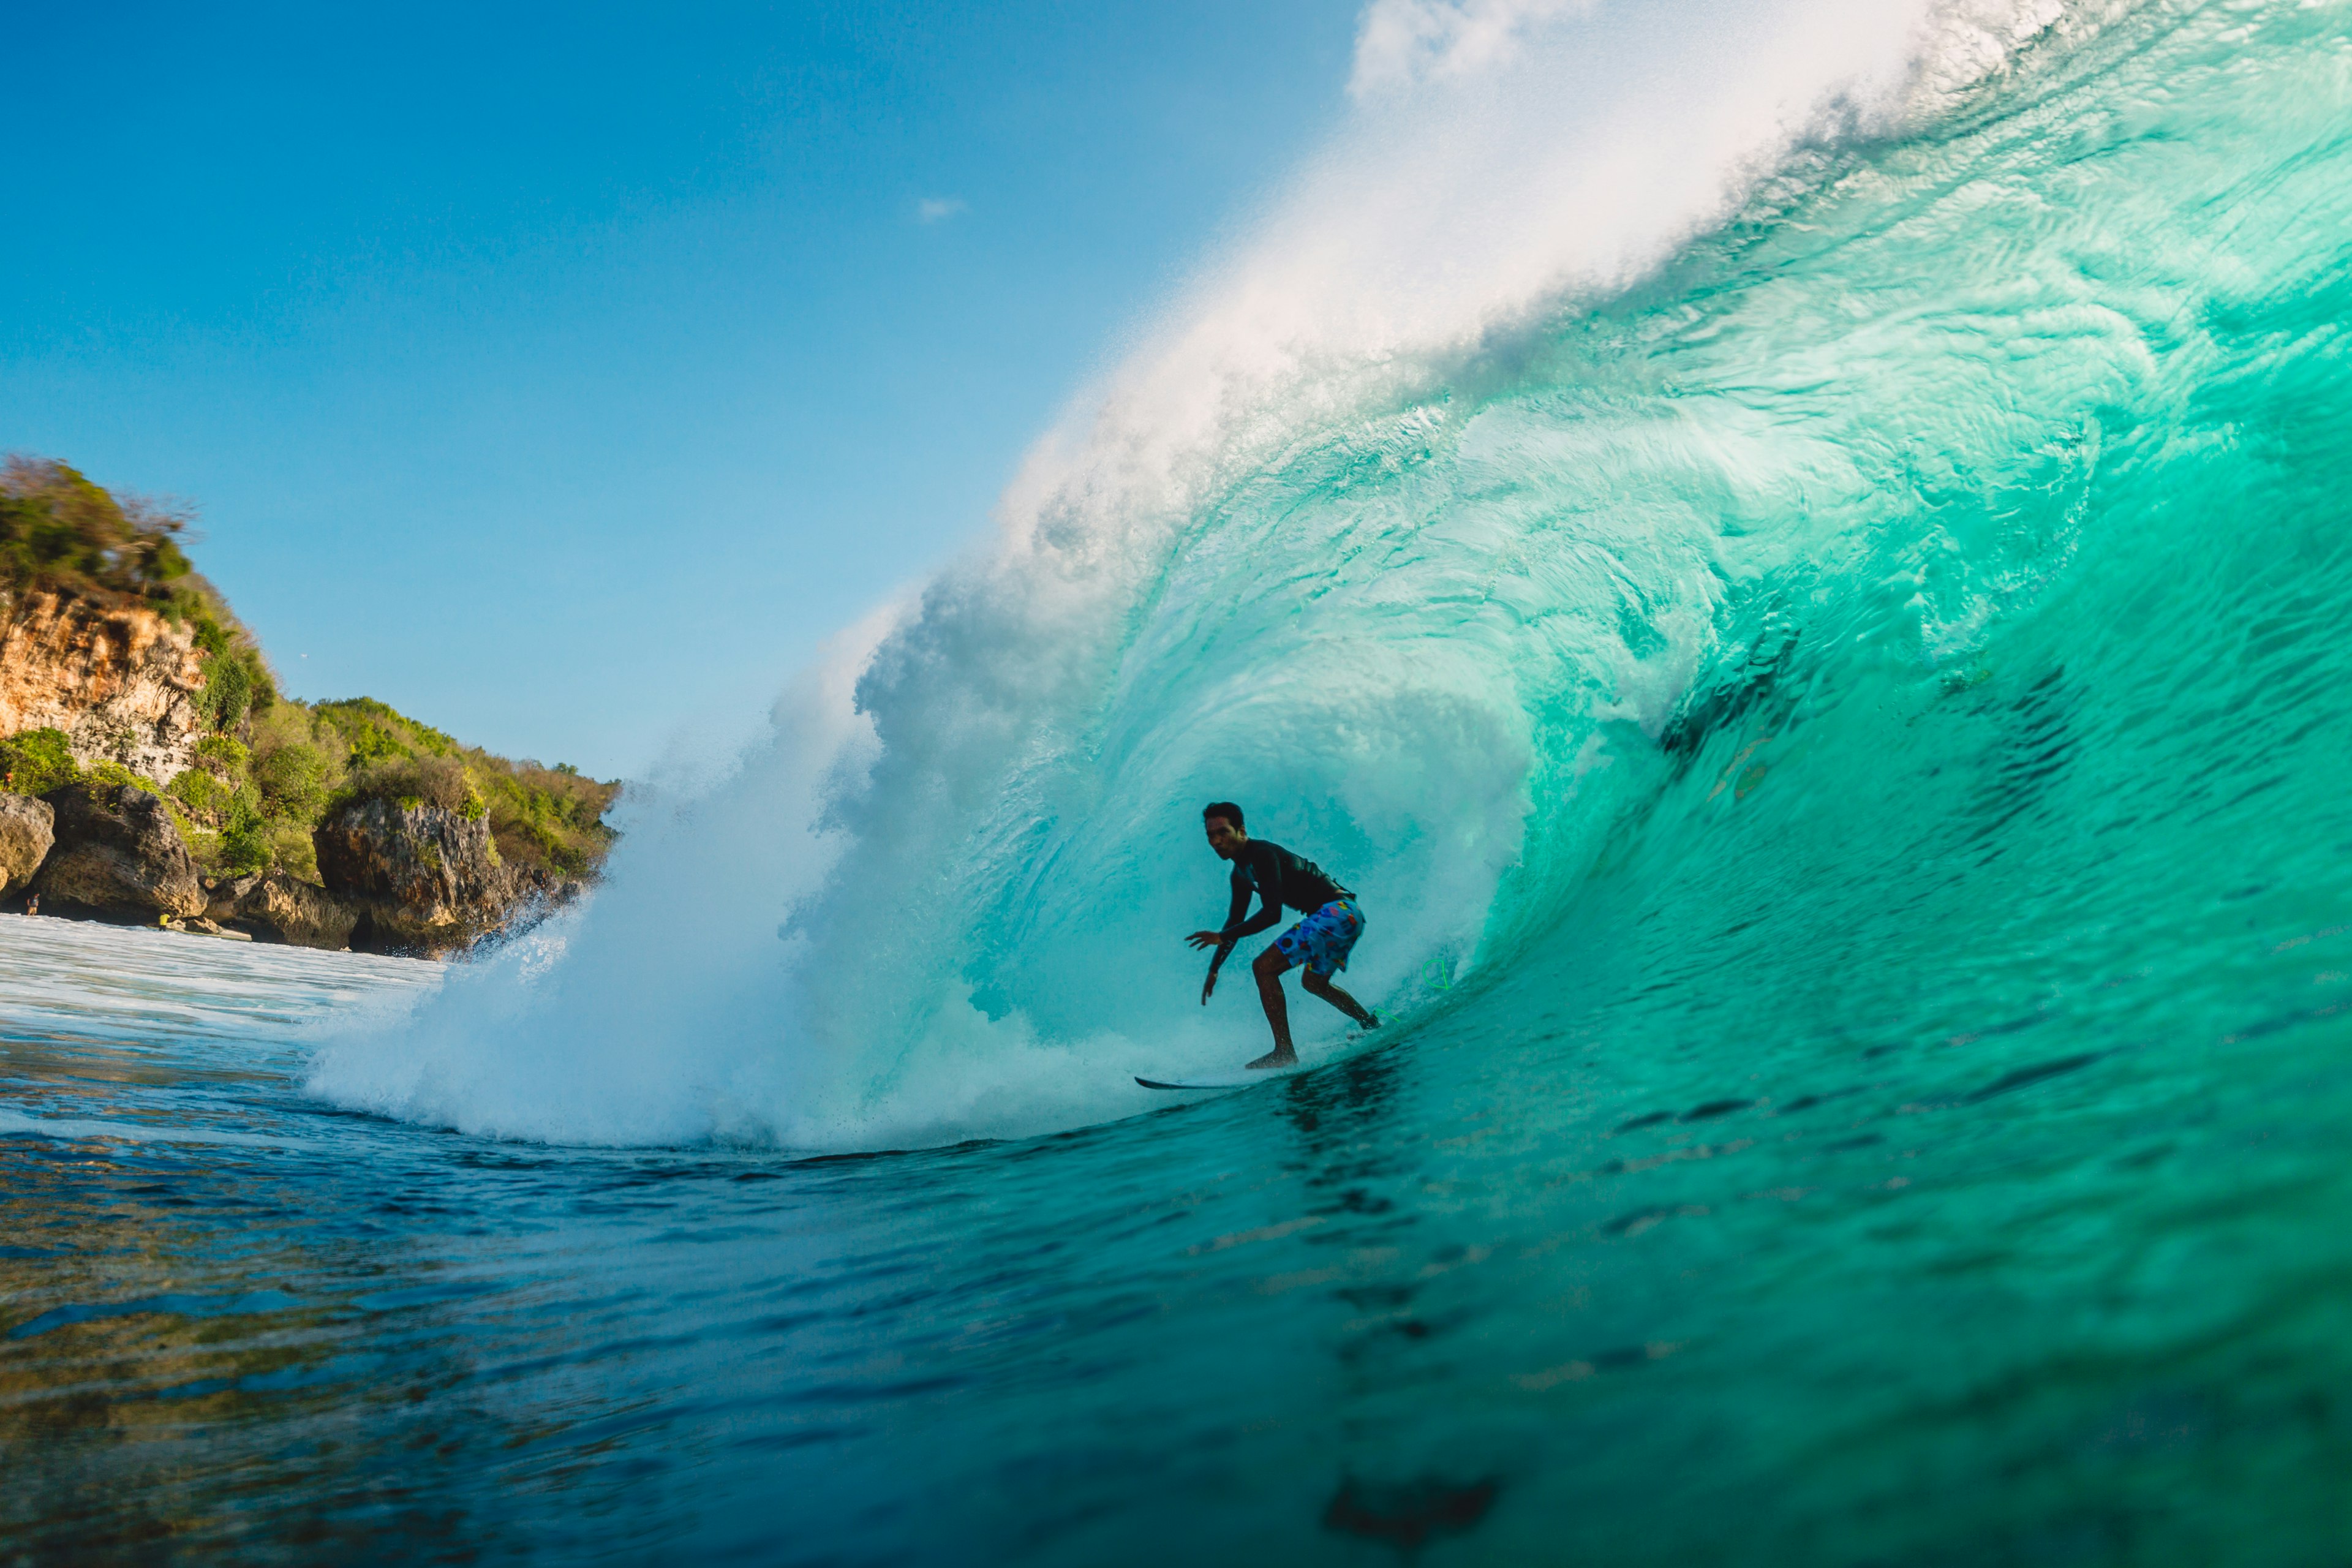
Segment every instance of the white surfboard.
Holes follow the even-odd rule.
[[[1205,1090],[1237,1089],[1292,1076],[1303,1070],[1306,1063],[1277,1068],[1192,1075],[1178,1079],[1163,1079],[1137,1076],[1134,1081],[1147,1089],[1160,1090]]]
[[[1387,1044],[1392,1037],[1383,1037],[1379,1046],[1370,1043],[1369,1030],[1356,1030],[1346,1036],[1346,1048],[1336,1054],[1295,1062],[1283,1068],[1255,1070],[1244,1068],[1181,1075],[1164,1079],[1137,1076],[1134,1080],[1145,1089],[1173,1091],[1230,1089],[1248,1087],[1338,1063]]]

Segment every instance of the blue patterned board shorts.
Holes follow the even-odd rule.
[[[1309,913],[1276,938],[1276,946],[1291,964],[1303,964],[1312,972],[1327,977],[1347,965],[1349,954],[1364,926],[1364,917],[1353,899],[1334,900]]]

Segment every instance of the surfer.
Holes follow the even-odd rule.
[[[1218,857],[1233,863],[1229,914],[1222,930],[1194,931],[1186,940],[1194,949],[1215,948],[1201,994],[1203,1006],[1211,999],[1223,962],[1237,941],[1276,924],[1285,904],[1304,915],[1251,963],[1275,1043],[1273,1051],[1245,1064],[1251,1070],[1286,1067],[1297,1063],[1280,977],[1288,967],[1304,964],[1303,987],[1370,1029],[1378,1026],[1377,1018],[1332,981],[1334,972],[1344,967],[1365,922],[1355,896],[1312,863],[1270,841],[1252,840],[1244,830],[1243,808],[1230,801],[1207,805],[1202,815],[1208,845]],[[1253,892],[1263,901],[1257,914],[1244,921]]]

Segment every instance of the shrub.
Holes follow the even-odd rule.
[[[494,837],[505,859],[527,866],[544,867],[571,877],[593,875],[616,836],[600,818],[619,793],[618,786],[583,778],[569,767],[542,768],[531,763],[510,764],[484,757],[481,762]]]
[[[295,877],[315,884],[320,880],[310,828],[306,825],[277,820],[269,826],[269,846],[275,863]]]
[[[213,773],[201,767],[190,767],[175,776],[166,792],[167,795],[180,805],[194,820],[207,825],[217,822],[235,795],[232,788]]]
[[[37,795],[78,781],[84,775],[72,756],[66,733],[52,727],[23,731],[0,742],[0,788],[21,795]]]
[[[197,701],[209,728],[226,731],[244,718],[252,699],[255,686],[251,667],[234,651],[214,654],[205,660],[206,683]]]
[[[173,607],[194,624],[194,643],[203,658],[206,684],[195,701],[209,729],[225,731],[238,725],[247,715],[266,712],[277,704],[276,682],[257,644],[215,597],[200,595]]]
[[[487,807],[462,763],[454,758],[410,756],[372,763],[354,770],[333,805],[383,798],[406,809],[427,805],[455,812],[470,820],[484,816]]]
[[[275,817],[315,822],[329,797],[329,758],[315,746],[297,742],[276,747],[262,755],[250,772],[265,809]]]
[[[133,773],[121,763],[109,760],[100,760],[91,764],[85,773],[85,777],[105,785],[116,787],[129,785],[156,795],[169,797],[165,787],[152,778]]]
[[[273,860],[272,825],[257,810],[247,809],[242,801],[232,804],[226,826],[220,835],[218,860],[220,869],[235,876],[268,869]]]
[[[245,776],[251,754],[247,747],[233,737],[223,734],[207,735],[200,741],[194,752],[195,763],[221,780],[233,784]]]

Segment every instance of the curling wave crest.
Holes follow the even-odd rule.
[[[2224,138],[2173,153],[2149,132],[2153,184],[2086,184],[2061,155],[2163,113],[2149,81],[2310,50],[2311,73],[2341,59],[2340,13],[2291,5],[2203,8],[1778,0],[1760,3],[1376,0],[1363,16],[1345,123],[1027,456],[988,544],[842,641],[777,704],[772,739],[717,788],[646,806],[593,904],[467,967],[404,1016],[322,1044],[310,1087],[337,1103],[500,1137],[579,1142],[875,1148],[1050,1131],[1139,1109],[1133,1071],[1234,1062],[1262,1047],[1246,986],[1197,1007],[1198,962],[1177,938],[1219,912],[1222,870],[1198,845],[1198,803],[1235,797],[1266,835],[1303,847],[1363,895],[1371,921],[1349,984],[1410,1030],[1427,1009],[1480,1005],[1477,983],[1543,944],[1628,816],[1738,797],[1752,767],[1722,737],[1882,668],[1952,673],[2064,571],[2119,432],[2187,421],[2211,365],[2195,327],[2232,267],[2172,179],[2252,177],[2277,158],[2273,142]],[[2168,265],[2118,286],[2105,260],[2151,244]],[[1308,1058],[1337,1046],[1337,1016],[1301,1038]]]

